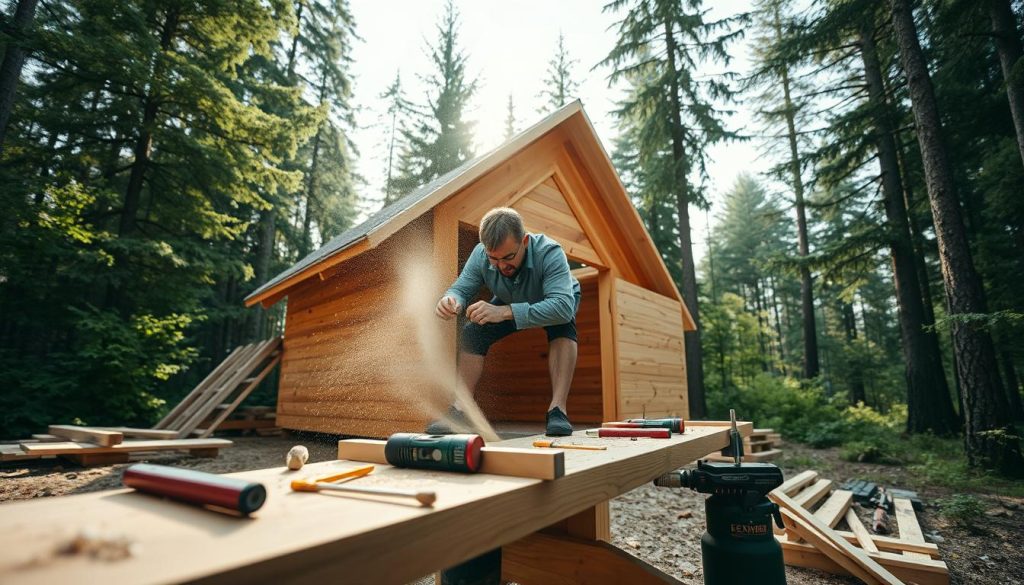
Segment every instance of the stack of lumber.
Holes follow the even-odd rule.
[[[782,453],[779,447],[782,437],[772,429],[754,429],[749,436],[744,437],[743,444],[744,454],[741,461],[752,462],[770,461]],[[733,461],[733,457],[715,453],[706,458],[714,461]]]
[[[820,478],[817,472],[808,470],[793,477],[768,495],[781,509],[786,531],[775,534],[783,549],[785,564],[813,568],[836,574],[854,576],[869,584],[895,584],[904,582],[922,585],[948,585],[950,581],[947,566],[939,557],[937,545],[926,543],[910,500],[895,497],[898,537],[879,536],[869,532],[852,508],[853,492],[834,488],[832,480]],[[846,524],[846,530],[836,529],[842,523]]]
[[[53,456],[58,456],[81,465],[106,465],[128,462],[132,454],[169,450],[184,450],[195,456],[216,457],[220,449],[232,446],[232,442],[224,439],[178,439],[172,431],[118,427],[99,428],[64,425],[49,425],[49,433],[35,435],[30,439],[0,445],[0,461],[15,461]],[[126,441],[125,437],[135,437]]]
[[[255,433],[260,436],[280,435],[283,429],[277,426],[275,408],[271,406],[249,406],[241,407],[234,411],[227,419],[220,422],[214,426],[210,419],[218,415],[227,405],[219,405],[209,419],[199,426],[207,428],[213,425],[217,432],[224,431],[239,431],[244,435]]]
[[[215,430],[229,428],[269,429],[276,426],[276,421],[267,418],[269,407],[253,407],[237,424],[227,420],[250,394],[280,362],[282,338],[275,337],[268,340],[238,347],[157,424],[151,429],[119,427],[82,427],[63,425],[50,425],[48,433],[35,435],[30,439],[0,443],[0,461],[12,461],[53,456],[67,458],[81,465],[103,465],[127,462],[131,453],[165,450],[187,450],[191,455],[216,457],[219,449],[233,445],[229,440],[208,438]],[[136,440],[124,441],[127,436]]]
[[[209,437],[239,406],[242,402],[280,362],[282,353],[280,336],[265,341],[238,347],[153,428],[176,431],[178,438],[196,437],[201,438]]]

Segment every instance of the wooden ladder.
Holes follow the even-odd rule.
[[[196,437],[207,438],[245,399],[260,383],[280,361],[282,353],[282,337],[275,337],[268,340],[239,347],[234,350],[166,416],[153,427],[157,429],[176,430],[178,438]],[[203,428],[197,427],[215,412],[212,421]]]

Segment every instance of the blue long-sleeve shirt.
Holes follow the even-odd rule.
[[[499,300],[511,307],[514,322],[517,329],[549,326],[567,323],[575,317],[580,289],[579,283],[571,274],[565,253],[557,242],[542,234],[529,234],[523,262],[520,269],[513,278],[508,278],[489,262],[483,245],[478,243],[470,255],[459,277],[445,294],[454,297],[462,308],[466,308],[468,301],[474,299],[485,285]]]

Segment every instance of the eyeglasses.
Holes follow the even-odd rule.
[[[503,262],[507,263],[513,260],[517,256],[521,249],[523,245],[522,241],[519,246],[515,252],[509,254],[499,258],[487,255],[488,260],[494,263]]]

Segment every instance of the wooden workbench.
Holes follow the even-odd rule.
[[[502,546],[504,574],[524,582],[675,582],[608,544],[607,500],[728,445],[727,423],[688,423],[687,433],[667,439],[598,439],[575,435],[572,442],[608,445],[607,451],[565,450],[566,475],[555,481],[397,469],[383,464],[359,483],[436,490],[438,502],[430,509],[397,502],[290,491],[288,483],[296,476],[323,476],[352,466],[352,462],[334,461],[311,464],[296,473],[280,467],[231,475],[265,484],[268,494],[267,504],[250,518],[237,518],[124,489],[0,505],[0,581],[6,584],[79,582],[108,585],[194,581],[216,583],[404,583]],[[123,535],[137,545],[134,554],[125,560],[101,561],[82,555],[60,555],[55,551],[83,529]],[[501,446],[530,446],[531,437],[502,442]],[[748,435],[752,426],[741,422],[740,431]]]

